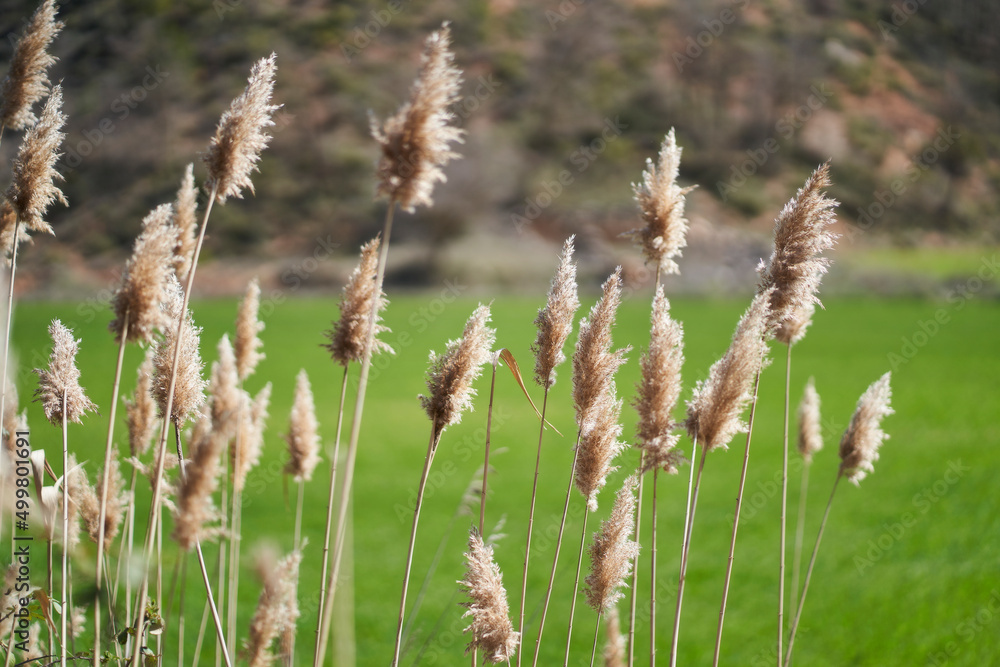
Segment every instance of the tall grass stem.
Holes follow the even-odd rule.
[[[754,384],[754,391],[748,423],[745,451],[733,519],[733,527],[728,559],[716,638],[713,662],[713,667],[718,667],[720,655],[723,629],[726,608],[731,581],[734,559],[736,541],[750,454],[750,449],[761,373],[758,369]]]
[[[517,656],[517,667],[521,667],[521,661],[523,653],[524,639],[524,629],[528,572],[537,491],[541,453],[545,424],[549,387],[546,383],[544,390],[535,467],[529,513],[521,592],[519,618],[519,640],[520,644]]]
[[[690,494],[689,508],[686,514],[685,528],[679,572],[677,598],[671,645],[671,656],[670,663],[671,667],[676,667],[679,639],[679,633],[684,587],[686,578],[687,562],[701,478],[706,457],[707,447],[702,447],[697,473]],[[697,451],[697,436],[694,441],[694,447]]]
[[[814,547],[807,570],[802,592],[799,598],[797,609],[791,628],[784,666],[790,667],[794,641],[799,624],[814,566],[820,544],[838,484],[843,474],[842,470],[838,475],[833,486],[819,529]]]
[[[369,314],[368,331],[360,370],[345,467],[345,473],[341,487],[336,534],[334,545],[333,566],[330,576],[322,629],[320,636],[319,648],[314,657],[314,667],[320,667],[326,647],[332,622],[332,613],[343,550],[347,523],[347,516],[357,454],[357,449],[363,415],[364,405],[374,345],[376,320],[378,316],[377,302],[381,297],[396,201],[393,197],[389,202],[384,222],[379,257],[373,294],[376,301]]]
[[[586,538],[586,532],[587,522],[590,512],[585,509],[582,524],[580,546],[579,550],[575,581],[573,586],[566,646],[564,658],[564,667],[568,667],[569,663],[569,658],[575,613],[576,601],[578,593],[581,568]]]
[[[784,402],[782,478],[782,486],[780,522],[779,569],[779,591],[777,627],[777,667],[781,667],[784,638],[785,569],[786,561],[786,526],[789,452],[789,414],[790,372],[792,343],[788,342],[787,346]]]

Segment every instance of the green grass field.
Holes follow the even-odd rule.
[[[1000,615],[1000,516],[995,488],[1000,400],[998,376],[1000,309],[996,303],[829,299],[792,357],[793,412],[808,376],[814,376],[822,402],[826,446],[813,465],[809,496],[806,558],[838,467],[837,444],[860,393],[886,370],[893,369],[893,414],[883,425],[890,435],[874,473],[857,487],[844,483],[837,493],[796,646],[796,662],[803,665],[986,665],[995,652]],[[397,355],[377,359],[365,414],[354,495],[353,638],[340,626],[333,639],[362,666],[390,662],[410,520],[409,503],[419,477],[430,426],[416,398],[423,389],[428,349],[442,350],[447,340],[458,336],[476,301],[442,294],[393,297],[386,319]],[[243,637],[260,589],[251,569],[253,546],[265,540],[290,549],[295,493],[283,480],[284,440],[296,372],[306,367],[312,381],[325,441],[333,442],[341,373],[319,345],[336,311],[336,298],[285,300],[264,295],[265,360],[247,386],[252,391],[272,380],[274,389],[264,462],[250,475],[245,511],[240,623]],[[772,665],[776,628],[784,347],[775,346],[773,365],[764,373],[723,647],[722,665]],[[489,376],[480,378],[477,410],[444,433],[422,514],[410,599],[412,603],[441,543],[445,546],[409,636],[404,664],[462,664],[465,640],[458,588],[470,516],[452,520],[463,491],[481,461]],[[709,455],[694,531],[681,634],[680,664],[706,664],[711,658],[744,440],[739,437],[728,451]],[[58,316],[81,337],[82,383],[103,413],[70,430],[70,442],[93,480],[102,452],[116,347],[106,329],[108,314],[102,305],[19,303],[13,328],[23,405],[35,387],[29,369],[46,363],[48,320]],[[487,524],[507,518],[496,553],[516,615],[538,423],[509,373],[501,367],[497,380]],[[549,419],[565,435],[545,434],[527,606],[529,615],[540,610],[571,461],[574,429],[569,364],[563,364],[549,402]],[[748,298],[717,301],[676,300],[673,313],[685,326],[684,398],[726,347]],[[677,477],[660,479],[658,622],[659,663],[667,665],[688,468]],[[305,531],[309,538],[300,581],[299,665],[311,655],[328,470],[325,462],[307,488]],[[576,491],[540,662],[549,666],[562,658],[583,500]],[[634,347],[619,377],[626,439],[634,434],[635,414],[631,407],[640,351],[648,337],[649,294],[631,293],[621,309],[615,343]],[[526,375],[531,375],[532,320],[543,298],[503,298],[492,304],[499,345],[512,349]],[[232,330],[236,309],[233,301],[195,303],[195,320],[205,328],[201,347],[209,362],[220,334]],[[28,405],[33,447],[44,447],[59,471],[59,430],[46,424],[38,403]],[[587,664],[595,616],[580,596],[571,664]],[[589,522],[588,532],[595,531],[638,455],[629,450],[599,498],[600,510]],[[186,599],[188,654],[192,650],[203,597],[192,559]],[[638,603],[642,619],[647,618],[649,594],[649,497],[647,484]],[[798,459],[793,453],[790,498],[790,545],[800,480]],[[141,351],[129,348],[123,389],[130,393]],[[637,664],[646,664],[649,642],[648,624],[638,624]],[[83,557],[76,564],[77,593],[90,582],[92,564]],[[167,632],[166,662],[173,660],[176,637]],[[538,623],[528,623],[525,644],[533,647]],[[172,546],[164,564],[167,583],[175,558]],[[35,559],[33,578],[42,582],[41,559]],[[148,503],[148,486],[141,486],[139,506]],[[115,439],[123,446],[126,438],[123,422]],[[538,403],[542,394],[533,382],[529,387]]]

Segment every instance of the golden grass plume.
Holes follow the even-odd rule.
[[[446,22],[440,30],[433,32],[426,40],[419,74],[411,89],[409,100],[380,126],[372,116],[371,127],[373,136],[380,145],[382,154],[377,167],[377,194],[398,202],[403,209],[412,212],[418,205],[432,205],[432,194],[435,183],[447,180],[441,167],[460,156],[449,148],[449,143],[462,141],[463,131],[448,124],[454,117],[448,107],[458,100],[462,74],[453,64],[454,56],[450,49],[450,29]]]
[[[205,400],[204,391],[207,384],[202,376],[203,364],[199,347],[202,328],[195,326],[190,310],[182,314],[183,297],[180,285],[172,277],[163,306],[171,323],[165,330],[163,339],[157,346],[154,358],[154,370],[152,390],[161,418],[166,410],[173,362],[179,333],[181,338],[180,354],[178,361],[170,421],[180,427],[195,413]],[[178,320],[182,320],[180,330],[177,325]]]
[[[15,45],[8,72],[0,88],[0,126],[14,130],[21,130],[34,124],[37,120],[32,110],[33,105],[43,98],[48,91],[49,81],[46,70],[57,60],[46,50],[65,24],[56,20],[57,8],[54,0],[44,0],[36,10]]]
[[[64,393],[66,398],[65,417],[68,422],[81,423],[81,417],[87,412],[96,411],[97,407],[92,403],[79,383],[80,373],[75,363],[80,341],[74,338],[72,331],[56,319],[49,325],[49,332],[53,342],[53,348],[49,358],[48,369],[35,369],[35,373],[39,376],[39,385],[35,392],[36,400],[41,402],[47,419],[54,425],[60,426],[64,415],[63,404]]]
[[[472,636],[465,653],[481,649],[487,661],[497,663],[509,660],[515,653],[519,644],[519,633],[515,631],[509,616],[509,607],[500,569],[493,559],[493,547],[484,543],[479,531],[474,525],[470,530],[469,549],[465,554],[466,564],[466,576],[459,582],[465,589],[471,601],[462,603],[467,609],[463,617],[472,616],[471,624],[464,630]]]
[[[260,298],[261,293],[258,278],[254,277],[248,284],[245,295],[239,306],[236,324],[236,333],[234,343],[234,349],[237,372],[240,380],[245,380],[253,373],[260,361],[266,356],[258,350],[263,344],[258,334],[264,329],[265,325],[259,320]]]
[[[890,407],[891,389],[890,384],[891,372],[887,372],[865,390],[859,401],[840,443],[839,452],[841,460],[840,472],[856,485],[870,472],[874,471],[873,464],[879,457],[878,451],[883,441],[889,437],[881,428],[881,420],[895,411]]]
[[[324,345],[335,361],[346,367],[351,362],[361,362],[364,354],[371,311],[375,309],[375,334],[372,353],[384,352],[393,353],[393,349],[386,343],[378,339],[378,334],[390,331],[381,322],[381,313],[388,304],[383,291],[375,295],[376,275],[381,238],[377,236],[362,246],[359,262],[350,275],[343,289],[339,306],[340,318],[325,335],[331,341]]]
[[[288,474],[292,475],[295,481],[309,481],[319,461],[319,437],[313,395],[306,370],[301,369],[297,376],[295,393],[289,426],[289,431],[286,437],[290,458],[284,470]]]
[[[820,398],[815,388],[814,380],[811,376],[806,385],[803,396],[798,408],[798,450],[807,464],[811,461],[813,455],[823,447],[820,413]]]
[[[540,310],[534,322],[538,329],[537,337],[532,349],[536,357],[535,380],[541,386],[551,388],[555,382],[555,368],[565,360],[563,348],[572,330],[574,316],[580,305],[576,277],[576,264],[572,261],[575,235],[571,235],[564,243],[559,265],[550,287],[546,305]]]
[[[589,548],[591,563],[591,573],[586,579],[588,604],[596,611],[603,612],[613,607],[623,595],[620,588],[627,585],[625,581],[631,572],[639,551],[638,543],[630,539],[634,532],[634,521],[636,505],[635,490],[638,485],[638,478],[634,474],[626,479],[618,493],[610,516],[602,524]]]
[[[63,192],[55,185],[55,180],[61,180],[62,176],[55,170],[55,164],[60,154],[58,150],[65,136],[62,130],[66,117],[62,112],[62,87],[56,84],[51,91],[38,121],[25,135],[12,166],[12,179],[5,195],[18,219],[30,231],[54,234],[51,226],[42,219],[46,211],[55,200],[67,205]]]

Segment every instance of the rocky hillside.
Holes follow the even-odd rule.
[[[328,3],[318,0],[81,0],[60,3],[65,29],[55,42],[55,80],[63,80],[70,119],[62,169],[71,206],[51,213],[58,238],[38,240],[24,255],[27,290],[57,290],[111,279],[148,209],[173,197],[186,163],[199,159],[221,111],[242,87],[251,62],[275,50],[278,55],[277,101],[284,105],[258,177],[256,198],[228,203],[214,214],[207,255],[245,271],[267,269],[273,282],[298,271],[316,286],[339,279],[342,264],[320,260],[350,257],[377,229],[382,205],[372,201],[375,147],[368,135],[368,111],[382,117],[396,109],[415,75],[422,38],[445,20],[452,22],[458,63],[466,71],[465,96],[455,111],[468,136],[433,207],[398,225],[396,283],[427,284],[468,271],[488,282],[516,287],[535,274],[522,267],[538,252],[542,279],[549,269],[552,241],[578,232],[583,250],[609,264],[633,254],[617,235],[636,224],[630,186],[672,126],[684,151],[681,181],[698,185],[689,207],[695,230],[691,255],[716,266],[703,279],[724,288],[733,257],[752,265],[759,252],[757,239],[808,173],[829,158],[847,243],[862,245],[996,244],[1000,237],[1000,5],[989,0],[866,2],[858,0],[734,0],[722,2],[448,0]],[[35,4],[11,1],[0,7],[0,30],[11,39]],[[7,132],[0,148],[7,165],[19,138]],[[0,45],[0,72],[12,51],[9,38]]]

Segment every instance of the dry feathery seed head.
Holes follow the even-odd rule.
[[[53,425],[60,426],[63,418],[63,394],[67,398],[65,415],[68,422],[81,423],[81,417],[87,412],[96,411],[97,407],[88,398],[79,383],[80,372],[75,363],[80,341],[74,338],[71,331],[57,319],[49,325],[49,333],[54,343],[47,370],[38,369],[34,371],[39,377],[39,385],[35,392],[36,399],[42,403],[46,417]]]
[[[152,392],[157,404],[159,416],[163,416],[167,406],[172,367],[179,332],[181,336],[180,354],[178,361],[170,421],[180,428],[205,401],[204,392],[207,383],[202,377],[203,364],[199,349],[201,328],[195,326],[190,311],[182,314],[183,296],[175,277],[170,281],[164,308],[170,322],[165,331],[163,340],[158,344],[154,358],[154,372]],[[178,321],[182,324],[178,332]]]
[[[459,582],[465,589],[471,601],[461,604],[468,609],[462,617],[471,616],[473,621],[464,631],[471,634],[472,638],[465,652],[482,650],[487,661],[497,663],[509,660],[515,653],[519,644],[519,633],[515,631],[509,617],[509,608],[500,570],[493,558],[493,547],[484,543],[478,529],[473,526],[470,531],[469,550],[465,555],[467,568],[465,578]]]
[[[691,438],[709,450],[719,447],[725,448],[730,440],[738,433],[746,431],[747,426],[741,419],[742,414],[753,395],[755,377],[762,368],[768,348],[769,331],[767,327],[771,294],[770,289],[757,295],[737,326],[731,345],[722,358],[711,366],[707,380],[698,381],[691,399],[687,404],[687,429]]]
[[[56,20],[57,9],[54,0],[45,0],[37,9],[15,46],[7,76],[0,87],[0,125],[13,130],[20,130],[35,123],[37,119],[32,111],[32,106],[43,98],[48,89],[49,81],[46,70],[57,60],[46,50],[65,24]]]
[[[205,525],[219,514],[213,503],[212,496],[218,486],[219,475],[222,470],[221,456],[228,440],[214,429],[210,415],[201,414],[196,422],[189,446],[191,463],[185,467],[186,474],[180,485],[178,492],[175,514],[175,528],[172,536],[184,550],[190,550],[198,540],[204,539],[208,532]]]
[[[175,200],[173,216],[173,226],[176,232],[176,241],[173,252],[174,270],[180,281],[185,282],[193,260],[193,255],[196,244],[196,235],[197,191],[194,184],[193,169],[193,164],[188,164]]]
[[[264,130],[274,124],[271,116],[280,106],[270,104],[276,69],[276,54],[272,53],[269,57],[260,59],[252,68],[246,88],[231,104],[230,108],[223,113],[204,160],[208,169],[208,178],[204,187],[210,192],[215,191],[215,198],[220,203],[224,203],[228,197],[242,198],[241,190],[245,188],[254,191],[250,175],[256,168],[262,150],[266,148],[271,138]]]
[[[137,370],[137,379],[135,391],[131,401],[125,401],[130,453],[133,458],[145,453],[151,444],[156,431],[156,405],[152,396],[152,389],[155,349],[151,347],[146,350],[144,360]]]
[[[597,511],[597,495],[606,483],[607,475],[616,470],[611,464],[614,460],[626,447],[619,439],[622,433],[622,428],[619,422],[622,400],[616,399],[613,385],[611,391],[599,397],[591,412],[592,416],[581,429],[578,455],[574,479],[577,487],[587,500],[587,506],[590,511]]]
[[[242,397],[239,387],[235,354],[227,333],[223,335],[218,344],[218,360],[212,363],[208,388],[212,429],[217,432],[225,439],[235,436],[238,426],[239,412],[241,407]]]
[[[611,352],[612,339],[611,330],[614,324],[617,309],[621,301],[621,266],[604,282],[602,296],[590,311],[589,316],[580,322],[578,339],[573,359],[573,396],[578,426],[583,427],[596,403],[603,394],[614,393],[614,375],[625,360],[624,356],[630,347]]]
[[[634,534],[634,518],[636,506],[634,491],[638,484],[638,478],[634,474],[625,480],[622,489],[618,493],[610,517],[602,523],[600,531],[595,534],[589,552],[591,559],[591,573],[586,579],[588,604],[596,611],[603,612],[614,606],[623,595],[620,588],[626,585],[625,580],[632,571],[633,561],[638,557],[639,545],[629,538]]]
[[[255,613],[252,619],[245,654],[249,667],[263,667],[272,665],[275,659],[270,653],[269,649],[274,640],[283,634],[288,626],[295,627],[299,614],[296,594],[301,556],[300,551],[293,551],[281,560],[276,562],[273,556],[259,558],[257,570],[263,581],[263,589],[260,595]]]
[[[672,431],[678,426],[671,415],[681,392],[681,370],[683,363],[683,327],[670,317],[670,304],[664,295],[662,284],[657,286],[652,306],[650,342],[649,350],[640,358],[641,379],[637,386],[637,395],[633,403],[639,416],[637,431],[639,446],[645,453],[643,471],[660,468],[670,473],[676,473],[680,457],[674,449],[680,437]]]
[[[619,616],[617,606],[613,606],[607,611],[606,632],[606,643],[603,651],[604,667],[625,667],[626,661],[625,657],[626,644],[625,639],[621,632]]]
[[[264,323],[259,320],[260,293],[259,280],[255,277],[249,283],[243,300],[240,305],[236,322],[236,334],[234,348],[238,375],[241,381],[247,379],[255,370],[258,364],[266,356],[258,350],[263,344],[258,335],[265,327]]]
[[[156,330],[164,330],[170,322],[161,305],[166,298],[168,281],[173,272],[174,251],[176,232],[171,223],[172,207],[168,204],[159,206],[149,213],[142,221],[142,231],[135,241],[132,257],[127,261],[120,286],[112,298],[112,310],[115,317],[109,325],[110,331],[115,334],[115,340],[120,342],[127,322],[126,342],[150,343]]]
[[[10,455],[12,460],[15,458],[14,453],[15,448],[16,434],[19,429],[18,416],[18,395],[16,386],[10,379],[10,374],[8,371],[5,378],[5,385],[6,401],[2,418],[3,437],[5,449]]]
[[[418,205],[432,206],[432,194],[435,183],[447,180],[441,168],[459,155],[448,148],[451,142],[462,142],[463,131],[448,124],[455,118],[448,107],[458,100],[462,74],[453,64],[454,56],[450,49],[450,30],[446,22],[441,29],[431,34],[425,43],[420,72],[410,92],[409,100],[379,127],[375,118],[371,118],[372,135],[380,145],[382,154],[377,166],[377,194],[399,203],[404,210],[412,213]]]
[[[869,387],[860,398],[850,423],[842,438],[839,451],[841,460],[840,473],[846,475],[849,481],[856,485],[870,472],[874,472],[873,464],[879,457],[878,450],[884,440],[889,437],[881,428],[881,420],[894,412],[890,405],[891,395],[890,378],[892,373],[888,372]]]
[[[271,383],[267,383],[258,393],[251,403],[249,395],[244,392],[245,407],[240,411],[241,418],[239,422],[237,435],[230,445],[230,459],[236,467],[234,474],[234,490],[243,490],[249,471],[259,463],[263,448],[265,424],[268,416],[268,410],[272,387]],[[249,410],[245,405],[249,403]]]
[[[53,168],[60,154],[58,150],[65,136],[61,130],[67,117],[62,113],[62,88],[57,84],[51,92],[38,121],[25,135],[12,166],[12,181],[5,195],[20,222],[30,231],[53,234],[52,228],[42,219],[49,206],[57,200],[67,206],[65,197],[54,181],[63,177]]]
[[[813,454],[823,448],[823,439],[821,430],[820,409],[820,398],[814,386],[814,379],[810,377],[805,388],[803,396],[798,408],[798,450],[807,464],[811,462]]]
[[[538,329],[537,337],[532,349],[536,357],[535,380],[538,384],[546,388],[551,388],[555,382],[555,368],[565,360],[563,349],[572,329],[574,316],[580,305],[576,277],[576,264],[572,262],[575,234],[565,241],[558,268],[551,284],[546,305],[540,310],[534,322]]]
[[[487,326],[491,315],[489,306],[480,304],[467,322],[461,339],[449,341],[446,351],[439,355],[431,351],[427,382],[429,395],[419,397],[422,405],[432,422],[435,442],[439,439],[444,428],[460,421],[462,412],[471,409],[475,392],[471,385],[479,377],[483,365],[491,362],[496,331]]]
[[[284,470],[288,474],[292,475],[296,481],[311,480],[312,474],[319,462],[319,436],[312,391],[306,371],[302,368],[297,377],[294,401],[289,424],[289,432],[286,437],[288,443],[290,459]]]
[[[378,334],[391,331],[381,323],[381,313],[388,304],[383,291],[379,293],[377,305],[374,299],[377,267],[380,244],[380,237],[376,237],[362,247],[359,263],[351,273],[343,289],[339,306],[340,318],[325,335],[331,341],[323,346],[329,350],[333,359],[345,367],[351,362],[361,362],[363,359],[372,307],[375,308],[375,336],[372,353],[384,352],[395,353],[387,343],[378,339]]]
[[[686,245],[688,222],[684,215],[685,197],[694,187],[681,188],[676,184],[682,150],[676,143],[674,130],[672,128],[662,143],[656,166],[651,159],[647,159],[647,167],[643,174],[643,182],[632,186],[645,226],[625,233],[641,248],[646,262],[657,266],[663,273],[672,274],[679,273],[679,268],[673,258],[681,256],[681,251]]]
[[[835,221],[834,209],[838,202],[825,196],[822,189],[830,185],[828,162],[819,166],[806,181],[804,185],[782,210],[775,222],[774,235],[774,249],[768,262],[759,267],[760,276],[758,292],[774,287],[770,305],[769,328],[774,329],[776,338],[782,343],[793,344],[804,336],[815,308],[820,302],[816,295],[823,275],[827,272],[830,260],[817,255],[833,247],[837,236],[828,230]]]

